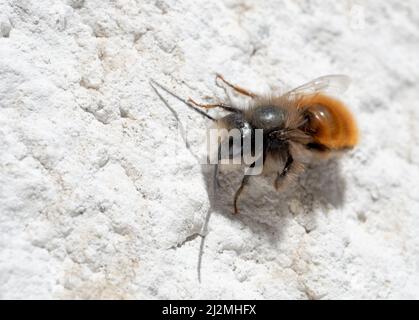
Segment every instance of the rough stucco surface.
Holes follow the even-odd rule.
[[[0,298],[259,298],[276,299],[419,298],[419,135],[418,131],[419,9],[418,1],[253,1],[65,0],[0,0]],[[240,202],[241,215],[231,216],[231,192],[238,184],[225,173],[222,177],[223,186],[216,202],[211,195],[207,170],[196,159],[208,121],[162,91],[188,133],[189,149],[178,133],[178,122],[148,84],[151,77],[183,96],[204,100],[206,96],[225,98],[225,93],[213,83],[215,72],[258,93],[274,88],[291,88],[323,74],[346,73],[354,80],[349,90],[341,96],[357,116],[362,135],[360,146],[339,160],[311,166],[294,187],[280,194],[273,190],[269,178],[255,178]],[[201,283],[197,274],[200,260]]]

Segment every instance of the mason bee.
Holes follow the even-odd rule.
[[[329,93],[341,93],[349,86],[350,78],[344,75],[328,75],[317,78],[290,91],[280,94],[274,92],[264,95],[257,94],[227,81],[223,76],[218,74],[216,78],[217,85],[230,88],[239,94],[248,98],[250,104],[244,107],[231,103],[200,104],[191,99],[185,100],[175,96],[197,111],[216,122],[218,129],[239,130],[243,140],[247,138],[253,139],[257,130],[261,130],[263,143],[258,158],[263,164],[263,174],[276,173],[274,185],[277,190],[283,189],[303,171],[308,163],[332,157],[351,149],[357,144],[359,135],[356,122],[352,114],[344,103],[329,95]],[[250,175],[245,174],[234,196],[234,214],[239,213],[238,201],[244,187],[249,184]],[[205,113],[201,109],[221,108],[228,112],[226,116],[216,119]],[[214,172],[215,180],[218,184],[218,162]],[[157,83],[164,90],[169,91]],[[224,142],[220,141],[219,146]]]

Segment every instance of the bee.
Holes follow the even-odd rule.
[[[263,133],[263,146],[260,154],[263,166],[263,174],[275,174],[274,187],[278,190],[282,190],[295,181],[309,163],[331,158],[351,149],[358,143],[359,133],[355,118],[344,103],[329,94],[334,93],[341,93],[349,86],[350,78],[344,75],[328,75],[320,77],[282,94],[274,92],[264,95],[254,93],[240,86],[230,83],[222,75],[216,74],[216,83],[224,88],[228,87],[249,99],[249,104],[245,107],[230,103],[201,104],[192,99],[184,100],[175,95],[179,99],[205,116],[216,122],[218,129],[239,130],[243,138],[254,136],[255,130],[261,129]],[[245,174],[234,196],[234,214],[239,213],[238,201],[243,190],[249,183],[251,176]],[[207,114],[203,109],[221,108],[229,113],[225,116],[216,119]],[[215,164],[214,180],[218,183],[218,164]],[[165,90],[173,94],[163,87],[156,83]]]

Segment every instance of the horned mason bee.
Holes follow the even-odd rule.
[[[338,93],[345,91],[350,82],[349,76],[341,75],[328,75],[320,77],[282,94],[272,92],[266,95],[257,94],[227,81],[223,76],[218,74],[215,82],[224,89],[228,87],[251,101],[245,108],[231,103],[200,104],[192,99],[184,100],[175,96],[197,111],[216,122],[217,127],[229,130],[236,129],[240,130],[242,138],[254,136],[255,130],[262,129],[263,133],[263,146],[260,153],[263,166],[263,174],[277,174],[273,186],[278,190],[283,189],[295,180],[308,163],[332,157],[351,149],[357,144],[359,135],[355,119],[344,103],[327,94]],[[250,175],[245,174],[234,196],[234,214],[239,213],[238,200],[245,186],[249,184]],[[226,116],[216,119],[205,113],[201,109],[221,108],[228,112]],[[216,164],[214,173],[215,181],[218,182],[218,164]],[[169,91],[157,83],[164,90]]]

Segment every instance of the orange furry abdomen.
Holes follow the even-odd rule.
[[[310,126],[312,130],[312,136],[315,141],[331,149],[340,149],[351,148],[358,143],[359,136],[357,124],[352,114],[342,102],[338,100],[323,94],[316,94],[314,95],[306,96],[302,97],[298,104],[300,108],[303,108],[310,113]]]

